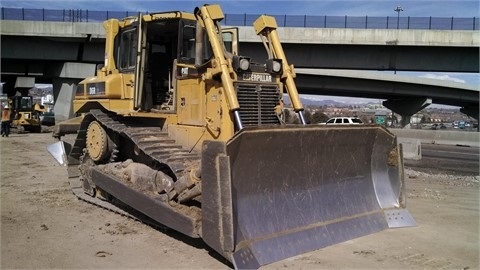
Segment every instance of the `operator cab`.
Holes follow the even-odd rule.
[[[197,37],[197,24],[195,20],[182,18],[178,12],[178,18],[165,18],[151,14],[152,20],[143,22],[140,28],[137,23],[121,30],[116,39],[116,51],[117,67],[121,73],[135,73],[138,90],[140,99],[136,103],[137,108],[146,111],[158,111],[164,113],[175,112],[175,79],[195,78],[201,76],[200,68],[210,60],[212,55],[210,46],[207,41],[206,33],[201,28],[201,34]],[[232,50],[232,38],[229,38],[230,42],[226,44],[228,49]]]
[[[33,100],[31,96],[16,96],[12,97],[12,110],[18,112],[29,111],[33,110]]]
[[[168,19],[145,22],[139,31],[138,24],[133,27],[123,29],[119,34],[117,40],[116,53],[118,61],[118,68],[121,73],[136,73],[139,90],[142,94],[141,99],[136,105],[140,105],[140,109],[146,111],[156,110],[169,111],[174,111],[174,94],[172,75],[175,59],[188,59],[184,54],[183,50],[179,50],[179,37],[183,38],[182,26],[189,25],[195,25],[195,21],[179,19]],[[137,41],[139,36],[141,36],[141,42]],[[136,59],[138,54],[141,59]],[[140,43],[141,50],[138,48]],[[139,69],[136,65],[140,65]]]

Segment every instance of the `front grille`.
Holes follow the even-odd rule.
[[[262,125],[269,124],[278,124],[279,121],[275,113],[275,107],[279,104],[280,93],[278,85],[249,84],[241,83],[235,84],[235,86],[240,107],[239,112],[244,126]]]

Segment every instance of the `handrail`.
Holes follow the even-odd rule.
[[[327,28],[345,28],[368,29],[419,29],[442,30],[479,30],[479,17],[463,17],[459,18],[455,17],[407,17],[389,16],[383,17],[371,16],[322,16],[300,15],[270,15],[275,18],[279,27]],[[53,21],[68,22],[102,22],[113,17],[119,19],[130,16],[135,16],[139,12],[125,11],[98,11],[75,9],[65,9],[61,10],[43,9],[9,8],[1,7],[1,20]],[[251,26],[260,14],[225,14],[225,18],[222,22],[223,25],[236,26]]]

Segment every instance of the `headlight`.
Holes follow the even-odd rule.
[[[250,62],[249,64],[249,60],[244,58],[245,59],[241,59],[239,65],[240,69],[244,71],[248,70]]]
[[[266,65],[267,69],[267,72],[272,73],[280,73],[282,69],[282,63],[281,59],[267,59]]]
[[[281,69],[281,63],[277,61],[273,61],[272,71],[275,72],[279,72]]]
[[[233,61],[233,63],[235,70],[240,71],[246,71],[249,69],[250,63],[250,59],[246,57],[238,56],[234,56]]]

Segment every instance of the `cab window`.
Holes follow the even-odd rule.
[[[226,50],[231,53],[233,53],[233,34],[229,32],[226,32],[222,33],[222,36]]]
[[[179,43],[179,52],[180,56],[179,61],[180,63],[189,64],[194,64],[195,62],[195,42],[196,28],[195,23],[189,23],[184,25],[184,26],[180,28],[182,32],[180,36],[181,36],[181,39]]]
[[[121,33],[119,45],[118,55],[117,60],[118,58],[118,66],[120,70],[133,70],[136,64],[137,44],[137,34],[136,29],[130,29]]]

